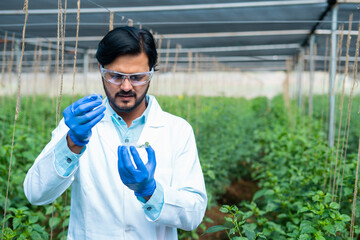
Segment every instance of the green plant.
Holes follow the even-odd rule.
[[[7,221],[8,225],[4,230],[3,234],[5,240],[16,239],[21,240],[28,239],[39,240],[44,239],[48,239],[49,235],[45,229],[46,228],[39,225],[39,218],[38,214],[31,211],[26,207],[22,207],[18,208],[9,208],[9,214],[7,215],[5,220]]]

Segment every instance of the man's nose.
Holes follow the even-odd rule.
[[[125,91],[128,91],[132,89],[132,86],[130,81],[129,76],[124,76],[123,79],[121,86],[121,89]]]

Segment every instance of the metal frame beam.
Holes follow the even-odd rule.
[[[333,31],[332,30],[324,29],[319,29],[315,31],[315,34],[320,35],[331,35],[333,34]],[[352,30],[350,32],[350,35],[354,35],[357,36],[359,32],[360,31]],[[339,30],[336,30],[334,33],[336,35],[340,34],[343,32]],[[343,33],[345,35],[347,35],[349,32],[348,30],[344,30]]]
[[[198,38],[203,38],[226,37],[240,37],[263,36],[287,35],[306,35],[311,32],[308,30],[279,30],[275,31],[255,31],[233,32],[225,32],[203,33],[194,33],[172,34],[161,34],[160,37],[167,39],[175,39]],[[100,41],[104,36],[79,36],[77,41]],[[64,40],[66,42],[72,42],[76,40],[76,37],[65,37]],[[45,39],[48,41],[55,42],[57,41],[57,37],[46,37]],[[38,40],[40,38],[26,38],[25,41],[28,42],[33,42]],[[159,38],[159,36],[156,37]]]
[[[269,50],[280,49],[300,49],[301,45],[296,43],[294,44],[280,44],[258,45],[254,45],[238,46],[216,47],[193,48],[181,48],[175,49],[177,48],[163,49],[158,49],[158,53],[177,53],[175,52],[182,53],[186,53],[191,52],[195,53],[224,52],[245,51]],[[93,49],[89,50],[92,54],[96,53],[96,49]]]
[[[80,11],[81,14],[88,13],[100,13],[117,12],[121,13],[132,12],[146,12],[173,11],[196,10],[218,9],[233,8],[241,8],[262,7],[266,7],[298,5],[303,5],[322,4],[328,2],[325,0],[295,0],[289,1],[273,1],[251,2],[226,3],[206,4],[196,4],[178,5],[156,6],[123,7],[97,8],[81,8]],[[54,14],[58,14],[58,9],[29,9],[27,14],[43,14],[47,15]],[[0,10],[0,15],[11,15],[24,14],[23,10]],[[71,8],[66,10],[67,14],[77,14],[77,8]]]
[[[337,3],[360,3],[360,0],[337,0]]]

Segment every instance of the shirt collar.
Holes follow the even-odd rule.
[[[152,100],[153,99],[148,96],[150,95],[146,95],[145,99],[146,97],[147,106],[145,110],[140,117],[136,118],[133,122],[134,123],[143,124],[147,121],[149,113],[149,110],[151,106]],[[117,114],[111,106],[108,100],[107,103],[107,107],[110,111],[111,115],[113,116],[121,122],[123,122],[123,121],[122,117]]]

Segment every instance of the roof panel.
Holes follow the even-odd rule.
[[[168,39],[170,39],[170,48],[175,49],[178,43],[184,48],[195,48],[234,47],[291,44],[300,45],[308,38],[308,34],[317,23],[319,18],[326,11],[328,6],[325,0],[315,4],[301,4],[280,6],[276,5],[253,7],[239,7],[211,9],[201,8],[193,10],[150,10],[150,7],[159,6],[170,6],[175,7],[180,5],[179,1],[171,0],[157,0],[153,1],[135,0],[114,1],[110,0],[82,0],[81,9],[92,8],[99,11],[92,13],[80,13],[80,37],[95,37],[95,40],[83,39],[79,43],[79,48],[97,49],[98,39],[108,31],[109,13],[105,8],[126,8],[137,7],[133,11],[116,12],[114,16],[114,27],[127,25],[129,18],[133,20],[135,25],[145,27],[163,36],[162,49],[166,48]],[[221,51],[216,52],[206,51],[201,54],[211,57],[215,56],[221,59],[245,59],[249,57],[249,66],[269,67],[277,67],[284,68],[284,64],[279,60],[286,56],[296,55],[300,49],[296,47],[282,49],[274,48],[257,50]],[[53,14],[29,14],[26,32],[26,38],[42,37],[43,42],[50,38],[57,39],[57,1],[39,0],[31,0],[29,4],[29,10],[44,9],[51,9],[55,10]],[[14,31],[20,40],[24,19],[24,14],[7,15],[1,14],[2,10],[22,10],[24,0],[0,1],[0,34],[8,31],[10,36]],[[266,4],[285,3],[302,3],[309,2],[309,0],[299,1],[276,1],[266,0],[248,1],[228,0],[224,3],[217,0],[183,0],[180,4],[192,6],[199,4],[238,4],[247,3],[251,4],[260,3]],[[354,22],[360,20],[359,4],[339,4],[339,24],[344,23],[346,28],[349,14],[354,13]],[[76,33],[76,11],[67,14],[66,37],[74,38]],[[327,35],[316,35],[318,56],[324,56],[326,48],[325,44]],[[317,28],[322,29],[330,29],[331,24],[331,13],[329,12]],[[268,60],[263,64],[258,64],[260,61],[259,56],[275,56],[272,63]],[[76,9],[76,0],[68,0],[68,9]],[[248,66],[242,61],[236,62],[226,63],[232,66]],[[74,47],[75,41],[65,41],[67,46]],[[26,50],[33,51],[34,47],[27,43]],[[207,34],[208,37],[195,37],[197,34]],[[355,36],[351,43],[352,51],[355,46]],[[27,61],[31,62],[31,54],[27,54]],[[234,37],[222,33],[234,33]],[[71,59],[73,55],[69,52],[67,58]],[[217,37],[211,34],[223,34]],[[4,44],[0,42],[0,50]],[[346,52],[345,44],[342,51]],[[169,56],[174,57],[174,51]],[[182,53],[181,56],[186,56],[186,53]],[[161,53],[163,57],[165,53]]]

